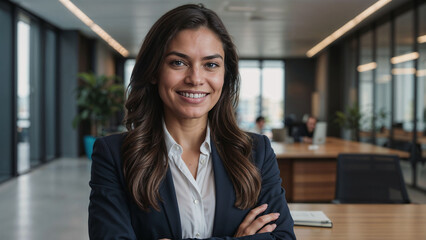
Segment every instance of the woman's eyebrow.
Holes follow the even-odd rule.
[[[209,56],[203,57],[203,60],[209,60],[217,58],[219,58],[223,60],[223,57],[219,54],[213,54],[215,55],[211,55]]]
[[[175,55],[182,58],[186,59],[190,59],[191,58],[187,55],[179,52],[174,51],[170,51],[172,52],[167,53],[165,57],[167,57],[171,55]],[[212,55],[206,56],[201,59],[204,60],[209,60],[217,58],[219,58],[223,60],[223,57],[219,54],[214,54]]]

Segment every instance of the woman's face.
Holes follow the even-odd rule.
[[[164,104],[165,117],[169,119],[192,119],[203,118],[207,119],[208,112],[214,107],[220,97],[224,81],[225,69],[224,62],[225,56],[221,40],[212,31],[205,27],[201,27],[197,29],[189,29],[180,31],[171,41],[166,51],[162,67],[161,66],[158,82],[157,81],[159,94]]]

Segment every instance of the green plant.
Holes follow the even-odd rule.
[[[383,131],[385,129],[386,123],[388,117],[388,113],[385,108],[381,108],[376,114],[376,118],[375,116],[376,122],[376,131]]]
[[[78,76],[80,80],[79,85],[76,90],[77,104],[79,111],[73,121],[73,128],[77,127],[80,122],[84,120],[89,120],[91,127],[91,135],[96,136],[102,136],[102,128],[113,114],[123,109],[124,97],[124,87],[121,78],[114,76],[98,76],[92,73],[80,73]]]
[[[335,114],[334,122],[340,126],[340,127],[345,128],[351,130],[351,139],[354,140],[359,140],[359,136],[360,122],[363,117],[362,113],[361,113],[357,102],[354,102],[352,106],[348,106],[346,109],[346,112],[338,111]]]

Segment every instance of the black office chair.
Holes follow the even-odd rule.
[[[399,162],[399,157],[395,155],[358,154],[342,154],[338,155],[335,203],[410,203]]]

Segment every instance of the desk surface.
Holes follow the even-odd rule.
[[[341,139],[333,137],[327,137],[326,143],[322,145],[318,145],[318,149],[313,150],[309,150],[309,144],[303,143],[297,143],[289,144],[277,142],[272,142],[272,147],[274,150],[277,158],[306,158],[310,159],[315,158],[336,158],[341,153],[363,153],[386,154],[394,154],[399,156],[402,158],[409,158],[409,153],[405,152],[377,146],[372,144],[356,142]]]
[[[289,204],[290,210],[322,211],[333,221],[333,228],[324,228],[295,226],[296,239],[307,240],[313,239],[318,240],[352,239],[361,240],[397,240],[426,239],[426,204],[421,205],[411,204],[399,204],[395,205],[391,204]]]

